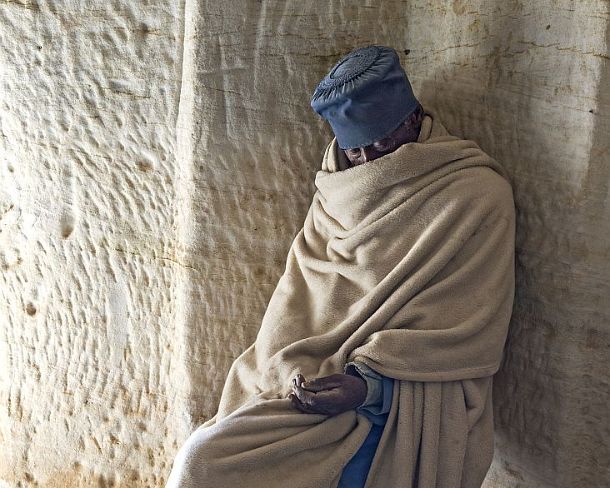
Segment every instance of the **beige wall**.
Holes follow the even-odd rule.
[[[451,133],[473,139],[507,168],[513,180],[518,211],[517,292],[505,360],[494,386],[497,449],[486,487],[543,487],[602,486],[608,481],[607,356],[610,317],[609,92],[609,4],[604,1],[341,2],[287,1],[81,2],[85,4],[21,0],[0,3],[0,481],[0,486],[162,486],[178,446],[199,423],[213,414],[231,361],[254,340],[267,303],[284,268],[287,249],[302,223],[314,188],[312,181],[331,132],[309,107],[310,93],[329,67],[353,47],[375,42],[396,48],[421,102],[436,108]]]

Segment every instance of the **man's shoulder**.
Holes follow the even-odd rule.
[[[477,165],[464,168],[457,172],[461,187],[457,198],[468,200],[473,203],[483,206],[491,210],[496,209],[511,212],[514,210],[514,201],[512,184],[501,167],[497,171],[498,166]]]

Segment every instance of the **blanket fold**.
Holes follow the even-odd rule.
[[[292,242],[284,271],[269,302],[255,342],[234,361],[227,376],[217,413],[194,432],[178,452],[167,487],[226,487],[239,482],[249,487],[336,488],[342,469],[366,437],[371,421],[351,410],[336,416],[304,414],[294,409],[287,397],[293,376],[300,372],[308,379],[342,372],[346,362],[358,359],[377,372],[394,379],[394,393],[388,418],[368,476],[366,487],[480,487],[493,456],[492,377],[500,365],[514,298],[514,260],[515,212],[511,185],[506,171],[473,142],[449,135],[432,110],[426,109],[419,138],[378,159],[352,168],[334,138],[327,148],[315,180],[316,190],[302,228]]]

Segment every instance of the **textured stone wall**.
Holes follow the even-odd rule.
[[[608,1],[428,1],[341,2],[289,1],[81,2],[11,0],[0,5],[0,487],[162,486],[179,445],[197,425],[214,413],[229,364],[254,340],[265,308],[284,267],[287,250],[304,219],[329,130],[309,108],[309,95],[329,66],[355,46],[378,42],[395,47],[422,103],[436,107],[450,132],[476,141],[507,168],[513,180],[518,213],[516,302],[505,359],[494,385],[497,450],[485,487],[538,487],[605,486],[610,481],[607,419],[610,286],[609,9]]]
[[[177,117],[180,97],[183,11],[169,2],[58,2],[13,0],[0,3],[0,477],[7,486],[71,487],[76,486],[160,486],[185,431],[180,429],[180,356],[176,346],[175,303],[179,270],[176,216],[178,212]]]

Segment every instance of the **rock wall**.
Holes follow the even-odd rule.
[[[196,426],[214,413],[229,365],[255,338],[264,310],[284,267],[287,250],[302,223],[314,190],[313,179],[331,132],[309,107],[310,93],[331,65],[355,46],[377,43],[396,47],[419,100],[439,110],[446,127],[456,135],[475,140],[510,171],[517,204],[517,294],[504,363],[494,382],[497,453],[485,487],[535,487],[604,486],[610,482],[607,415],[610,296],[610,147],[609,5],[607,1],[444,1],[440,2],[266,1],[110,2],[61,2],[10,0],[0,8],[0,487],[163,486],[177,448]]]
[[[0,477],[6,486],[72,487],[77,486],[160,486],[185,431],[179,427],[187,419],[181,413],[180,355],[176,343],[175,307],[179,263],[176,217],[181,189],[177,187],[177,120],[181,87],[183,9],[166,2],[54,2],[18,0],[0,3],[0,444]]]

